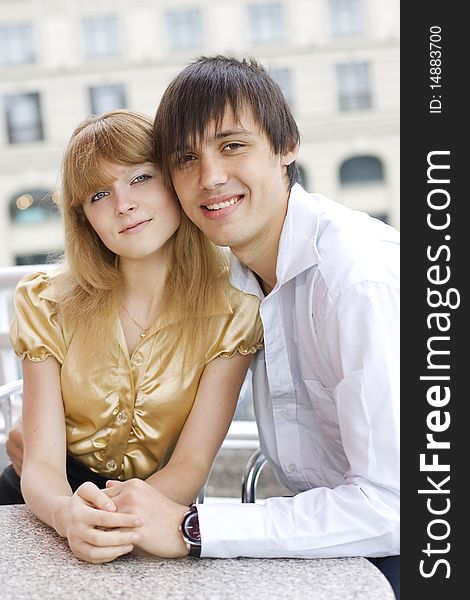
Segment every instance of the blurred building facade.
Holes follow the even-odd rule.
[[[399,228],[399,1],[391,0],[129,0],[0,0],[0,266],[41,262],[62,247],[62,225],[52,194],[56,189],[63,150],[75,126],[86,115],[124,106],[153,116],[167,83],[195,57],[217,53],[257,57],[270,71],[288,98],[302,133],[298,163],[307,190],[322,193],[346,205],[363,210]]]

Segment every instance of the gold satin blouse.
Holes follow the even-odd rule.
[[[195,400],[199,381],[206,363],[218,356],[229,357],[237,351],[243,354],[255,353],[262,345],[262,325],[258,315],[259,299],[231,287],[225,311],[213,317],[217,319],[216,334],[208,343],[206,358],[188,357],[184,371],[174,367],[175,352],[162,334],[165,324],[157,320],[130,357],[119,318],[110,334],[106,352],[87,361],[83,360],[93,352],[93,339],[86,346],[82,336],[76,336],[67,323],[59,323],[53,288],[47,284],[51,276],[41,272],[24,276],[15,290],[15,317],[10,328],[10,335],[14,351],[20,358],[41,361],[52,355],[61,365],[61,386],[66,422],[67,448],[68,454],[105,478],[125,480],[134,477],[145,479],[165,465],[168,461]],[[217,390],[214,390],[214,402],[217,402]]]

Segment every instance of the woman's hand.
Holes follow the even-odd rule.
[[[60,534],[66,537],[72,552],[77,558],[92,563],[109,562],[122,555],[131,552],[133,548],[141,539],[139,529],[142,524],[142,520],[134,515],[116,512],[116,507],[109,497],[94,484],[90,482],[86,482],[79,487],[63,506],[61,518],[62,527],[56,527]]]

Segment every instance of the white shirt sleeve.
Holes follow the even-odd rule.
[[[392,555],[399,554],[398,535],[399,522],[397,514],[387,506],[396,502],[392,495],[387,503],[377,497],[368,498],[359,485],[346,485],[333,489],[319,488],[300,493],[292,497],[267,499],[264,504],[198,504],[198,509],[202,543],[202,556],[227,558],[234,557],[260,557],[322,558],[355,556]],[[373,552],[374,546],[384,550]]]
[[[267,499],[264,504],[203,504],[198,506],[202,543],[202,555],[210,557],[305,557],[387,556],[399,554],[399,330],[399,292],[386,283],[360,282],[344,292],[326,311],[319,336],[332,365],[338,370],[338,383],[334,390],[342,443],[349,467],[344,476],[345,484],[333,488],[317,487],[290,497]]]

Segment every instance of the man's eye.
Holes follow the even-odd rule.
[[[91,202],[95,202],[95,201],[99,200],[108,195],[108,192],[102,191],[100,191],[91,197]]]
[[[235,142],[233,142],[226,144],[224,147],[224,149],[233,150],[244,147],[244,144],[239,143]]]

